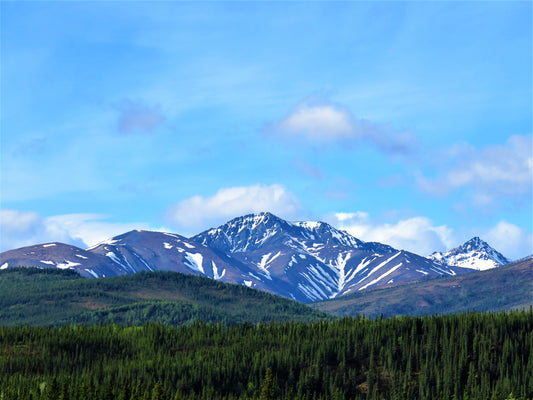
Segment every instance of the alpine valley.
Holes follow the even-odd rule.
[[[455,276],[505,265],[510,261],[477,237],[446,253],[435,253],[428,258],[376,242],[364,242],[323,222],[288,222],[268,212],[239,217],[188,239],[177,234],[147,231],[131,231],[112,238],[86,250],[62,243],[40,244],[7,251],[0,254],[0,269],[22,266],[45,268],[72,269],[82,276],[97,278],[131,274],[142,271],[172,271],[203,276],[224,282],[240,284],[305,303],[337,298],[367,290],[403,285],[443,276]]]

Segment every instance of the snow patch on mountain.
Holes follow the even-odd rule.
[[[63,263],[59,263],[55,266],[58,268],[61,269],[72,269],[73,267],[81,265],[80,263],[76,263],[71,261],[66,261]]]
[[[203,274],[205,274],[205,272],[202,265],[203,263],[203,256],[199,253],[190,253],[186,252],[184,258],[185,262],[189,267],[202,273]]]
[[[99,275],[91,269],[87,268],[83,269],[96,279],[97,277],[98,279]]]
[[[399,263],[399,264],[393,267],[377,278],[366,284],[358,289],[360,291],[365,289],[372,285],[376,284],[378,282],[396,270],[403,265],[403,263]]]
[[[225,275],[226,269],[223,269],[222,273],[219,275],[217,266],[216,265],[214,261],[211,261],[212,265],[213,273],[213,278],[216,280],[220,280]]]

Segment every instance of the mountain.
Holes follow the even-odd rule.
[[[449,265],[376,242],[364,242],[323,222],[289,222],[269,213],[258,213],[236,218],[216,228],[208,230],[190,238],[171,233],[134,230],[115,237],[86,250],[59,243],[49,243],[12,250],[0,254],[0,269],[16,266],[33,266],[41,268],[73,269],[85,277],[105,277],[122,275],[145,271],[165,270],[203,276],[224,282],[236,283],[296,300],[304,303],[327,299],[374,288],[393,286],[436,277],[466,273],[473,270]]]
[[[85,277],[105,277],[122,275],[145,271],[165,270],[206,276],[217,280],[230,281],[236,281],[231,272],[236,269],[208,248],[177,234],[135,230],[114,237],[86,250],[60,243],[49,243],[25,247],[4,252],[0,254],[0,269],[5,269],[11,266],[31,266],[41,268],[73,269]]]
[[[462,245],[447,252],[436,252],[427,257],[445,266],[455,266],[477,270],[486,270],[508,264],[509,260],[478,237],[474,237]]]
[[[122,274],[122,270],[120,266],[111,262],[104,256],[69,245],[56,242],[29,246],[7,251],[0,254],[0,271],[9,268],[7,267],[21,266],[43,268],[48,268],[69,269],[74,270],[84,277],[99,277],[114,276]]]
[[[165,270],[205,276],[218,280],[233,282],[237,279],[234,272],[235,268],[209,248],[199,244],[177,234],[147,231],[134,230],[112,238],[88,249],[87,251],[105,257],[120,268],[120,275],[146,271]]]
[[[227,284],[203,277],[166,271],[148,272],[98,279],[84,279],[71,270],[24,268],[10,268],[0,272],[0,325],[58,325],[86,323],[117,323],[125,325],[141,325],[148,322],[160,322],[174,325],[201,321],[215,323],[221,322],[232,323],[252,322],[329,320],[331,316],[294,301],[238,285]]]
[[[421,315],[427,314],[456,313],[471,311],[507,311],[517,309],[526,309],[533,306],[533,258],[530,257],[518,262],[484,271],[477,271],[459,276],[438,278],[422,282],[387,288],[368,291],[313,304],[315,308],[341,316],[354,316],[362,314],[369,316]]]
[[[249,277],[250,286],[255,287],[261,285],[266,286],[269,291],[304,302],[315,301],[345,295],[352,292],[444,275],[451,275],[468,272],[464,269],[442,265],[423,257],[379,243],[364,242],[323,222],[289,222],[269,213],[259,213],[236,218],[217,228],[210,229],[190,239],[230,256],[253,270]],[[278,282],[286,284],[281,286]]]

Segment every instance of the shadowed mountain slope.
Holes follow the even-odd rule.
[[[433,279],[425,282],[369,291],[336,299],[315,303],[316,308],[341,316],[354,316],[360,314],[375,316],[382,314],[387,317],[403,314],[418,315],[442,313],[456,313],[470,311],[498,311],[529,308],[533,305],[533,258],[530,258],[498,268],[452,277],[445,277]]]

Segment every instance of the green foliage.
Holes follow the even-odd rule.
[[[399,317],[387,319],[347,318],[332,321],[228,324],[191,323],[174,327],[156,323],[134,326],[108,324],[49,327],[0,327],[0,396],[3,400],[50,399],[158,399],[162,400],[217,399],[424,399],[491,399],[531,399],[533,395],[533,310],[505,313],[469,314],[416,317]]]
[[[282,321],[307,321],[334,318],[329,315],[294,301],[238,285],[222,283],[208,278],[165,271],[145,272],[117,277],[93,279],[82,278],[73,272],[54,269],[14,268],[0,271],[0,325],[62,325],[76,323],[112,323],[128,325],[141,325],[147,322],[158,322],[174,325],[199,321],[232,323]]]

